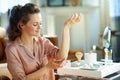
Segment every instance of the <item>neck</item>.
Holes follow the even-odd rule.
[[[24,45],[31,46],[33,43],[33,37],[25,36],[23,35],[20,37],[22,42],[23,42]]]
[[[34,55],[35,55],[34,52],[33,37],[25,36],[21,36],[21,40],[22,42],[30,52],[31,53]]]

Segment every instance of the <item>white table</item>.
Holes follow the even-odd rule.
[[[105,65],[107,66],[103,65],[98,69],[96,70],[88,70],[80,69],[80,67],[65,67],[57,69],[57,73],[60,75],[69,75],[82,76],[92,77],[101,78],[105,77],[116,72],[120,71],[120,63],[113,63],[110,65]]]

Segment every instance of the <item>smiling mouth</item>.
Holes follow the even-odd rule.
[[[38,33],[39,32],[41,31],[39,29],[38,31],[34,31]]]

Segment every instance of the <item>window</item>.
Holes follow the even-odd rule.
[[[8,11],[8,9],[9,9],[15,5],[19,4],[24,5],[26,3],[31,2],[28,0],[0,0],[0,13],[4,13]]]

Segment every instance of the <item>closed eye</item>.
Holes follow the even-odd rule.
[[[42,26],[42,23],[34,23],[33,26]]]

